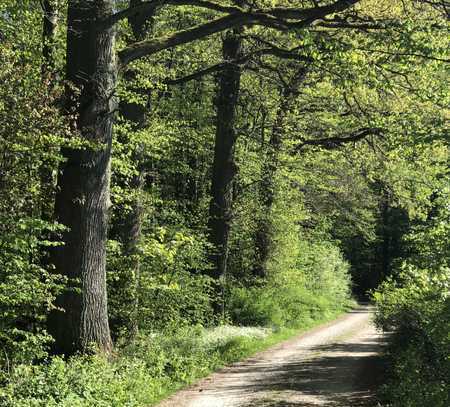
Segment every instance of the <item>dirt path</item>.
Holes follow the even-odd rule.
[[[241,362],[235,364],[209,376],[188,389],[179,392],[159,405],[159,407],[303,407],[323,406],[346,407],[377,406],[374,395],[380,370],[378,354],[382,345],[382,337],[372,324],[372,309],[364,306],[349,313],[334,322],[321,326],[298,337],[282,343]]]

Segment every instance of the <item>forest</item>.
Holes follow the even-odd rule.
[[[362,303],[373,304],[375,325],[386,334],[382,383],[377,393],[378,406],[407,407],[447,407],[450,403],[450,241],[449,27],[450,3],[441,0],[0,0],[0,405],[7,407],[140,407],[155,405],[167,396],[218,369],[340,316]]]

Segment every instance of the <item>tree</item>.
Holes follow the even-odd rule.
[[[133,16],[145,16],[162,2],[133,2],[129,8],[114,13],[115,1],[70,0],[68,4],[67,68],[66,73],[69,84],[67,91],[67,114],[73,116],[73,131],[80,136],[81,144],[80,148],[67,148],[62,151],[66,161],[62,166],[58,181],[59,190],[56,199],[56,219],[67,228],[63,235],[64,246],[55,250],[54,262],[58,271],[79,283],[80,295],[74,290],[65,292],[57,302],[66,312],[54,313],[50,326],[55,337],[58,350],[67,353],[88,349],[93,343],[106,353],[112,348],[108,324],[105,276],[105,247],[107,228],[112,128],[116,109],[115,94],[118,73],[134,61],[185,44],[208,37],[217,33],[242,27],[263,27],[282,32],[300,32],[314,24],[333,29],[361,28],[368,29],[373,27],[372,20],[349,14],[344,18],[336,17],[340,13],[345,13],[359,0],[340,0],[326,5],[310,7],[241,7],[234,5],[224,5],[202,0],[194,1],[174,0],[166,1],[163,5],[175,7],[194,6],[214,15],[199,24],[173,33],[129,44],[115,55],[115,27],[120,21]],[[340,139],[330,142],[339,143]]]
[[[70,354],[78,350],[88,351],[93,345],[108,353],[112,348],[108,320],[105,263],[109,199],[110,165],[113,117],[116,106],[114,95],[117,77],[116,57],[114,53],[115,41],[115,27],[110,27],[98,30],[97,23],[113,14],[114,1],[87,1],[75,0],[68,3],[68,20],[66,75],[71,84],[67,91],[68,114],[74,115],[73,130],[79,134],[84,143],[82,148],[64,148],[63,153],[66,160],[63,164],[58,179],[59,188],[56,198],[55,209],[57,221],[67,228],[63,235],[64,245],[55,249],[52,260],[57,271],[72,279],[78,287],[66,291],[58,299],[57,304],[64,312],[54,311],[49,321],[49,329],[55,339],[55,351]]]
[[[271,211],[274,203],[276,186],[275,177],[279,164],[279,156],[283,141],[286,125],[285,121],[299,92],[299,88],[307,75],[307,66],[300,64],[294,70],[292,77],[288,82],[283,83],[281,93],[280,101],[273,126],[270,135],[266,154],[263,159],[259,192],[259,200],[262,206],[262,212],[257,227],[255,235],[255,243],[256,259],[254,271],[255,276],[262,277],[267,277],[267,262],[271,255],[271,250],[273,243],[273,227],[271,224]]]
[[[129,202],[129,208],[117,226],[119,237],[123,247],[123,254],[127,259],[127,264],[130,270],[129,275],[133,276],[133,280],[132,285],[134,286],[131,306],[133,309],[130,320],[126,322],[128,328],[131,335],[135,335],[138,331],[139,294],[140,270],[140,263],[138,247],[141,240],[143,216],[144,209],[141,195],[146,182],[146,171],[142,149],[142,146],[138,146],[133,153],[132,159],[136,164],[136,172],[130,181],[131,193],[131,202]],[[126,122],[131,123],[131,131],[135,132],[145,128],[147,119],[147,106],[143,105],[135,101],[130,101],[125,98],[119,102],[120,115]],[[142,15],[133,15],[128,18],[128,22],[131,27],[132,35],[131,41],[143,41],[151,29],[151,20],[157,8],[150,8],[147,12]],[[137,73],[133,68],[129,68],[124,75],[124,86],[138,93],[143,93],[138,89],[133,89]],[[135,7],[141,4],[142,0],[130,0],[130,6]],[[147,95],[147,105],[149,98]]]
[[[237,63],[242,54],[242,42],[239,31],[229,31],[223,40],[223,58],[227,65],[218,75],[218,86],[216,99],[217,115],[214,158],[212,173],[211,199],[209,215],[210,240],[213,245],[212,261],[213,265],[212,276],[216,279],[225,278],[226,274],[228,251],[228,240],[232,215],[232,194],[233,180],[237,170],[234,158],[235,143],[237,139],[236,127],[236,110],[240,89],[241,69]]]
[[[43,46],[42,50],[43,60],[42,72],[43,72],[44,79],[52,83],[54,79],[55,61],[55,48],[56,34],[58,23],[58,0],[45,0],[42,2],[43,14],[42,34]]]

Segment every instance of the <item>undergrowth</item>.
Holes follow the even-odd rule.
[[[232,362],[237,361],[298,333],[300,329],[286,328],[273,329],[222,326],[214,328],[191,327],[138,336],[130,345],[123,347],[112,360],[97,356],[76,356],[66,360],[56,356],[43,364],[18,366],[4,378],[6,385],[0,388],[0,405],[7,407],[134,407],[151,405],[178,389],[208,374],[212,371]],[[319,319],[313,320],[303,326],[302,331],[336,316],[340,313],[336,310]]]
[[[389,332],[388,363],[388,375],[382,394],[387,405],[395,407],[446,407],[450,405],[450,241],[450,214],[448,210],[441,214],[437,213],[430,224],[418,228],[408,237],[413,256],[399,266],[399,275],[383,283],[374,295],[377,305],[377,322],[380,327]]]

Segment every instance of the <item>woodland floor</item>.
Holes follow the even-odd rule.
[[[381,363],[380,352],[384,343],[383,337],[375,328],[372,321],[373,311],[369,306],[362,306],[332,322],[318,327],[293,339],[281,343],[244,361],[229,366],[211,375],[192,386],[175,394],[157,407],[303,407],[322,406],[345,407],[368,407],[377,406],[375,392],[381,377]]]

